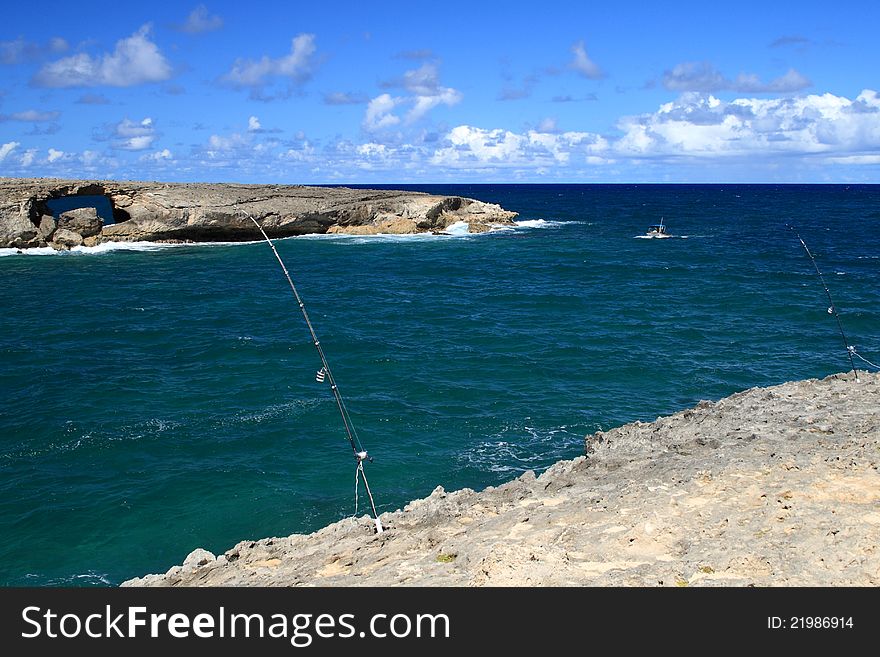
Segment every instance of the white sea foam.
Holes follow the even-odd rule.
[[[335,234],[311,234],[298,236],[294,239],[303,240],[326,240],[343,242],[349,244],[357,244],[370,243],[378,241],[398,242],[430,240],[449,239],[451,235],[445,234],[436,235],[431,233],[397,234],[390,234],[382,233],[362,235],[333,233]]]
[[[56,253],[51,247],[45,247],[43,248],[20,249],[12,248],[0,248],[0,257],[16,255],[50,255]]]
[[[459,221],[452,224],[448,226],[444,232],[448,235],[457,236],[467,235],[470,233],[469,228],[469,224],[463,221]]]
[[[303,239],[332,240],[344,242],[350,244],[358,244],[379,241],[401,242],[418,241],[447,240],[451,238],[471,238],[496,232],[498,228],[493,227],[490,231],[483,233],[471,233],[467,222],[457,222],[447,227],[446,231],[434,233],[428,232],[405,234],[380,233],[372,234],[346,234],[342,233],[322,234],[312,234],[299,236],[295,239]]]
[[[378,241],[394,241],[427,240],[473,237],[511,230],[556,228],[571,223],[585,223],[536,219],[515,221],[513,226],[505,224],[492,224],[489,231],[482,233],[471,233],[468,224],[462,221],[453,223],[440,233],[389,234],[381,233],[367,235],[347,234],[312,234],[271,239],[275,242],[284,239],[308,239],[337,240],[354,244]],[[61,251],[48,247],[22,249],[12,248],[0,248],[0,257],[16,255],[48,255],[59,256],[82,255],[99,255],[117,251],[133,251],[148,252],[183,247],[202,247],[235,246],[260,243],[264,240],[234,241],[166,243],[142,241],[138,242],[106,242],[92,247],[78,246],[68,250]]]
[[[109,574],[90,571],[80,574],[75,574],[65,577],[48,578],[44,575],[39,573],[26,573],[25,578],[31,580],[36,580],[40,585],[47,586],[68,586],[73,583],[79,584],[84,582],[89,585],[106,586],[114,586],[114,582],[109,579]]]
[[[99,255],[117,251],[125,251],[148,252],[183,247],[203,247],[234,246],[259,243],[263,240],[235,242],[199,242],[167,243],[143,241],[127,242],[106,242],[92,247],[80,246],[73,247],[69,250],[56,250],[50,247],[43,247],[23,249],[11,248],[0,248],[0,256],[25,255],[58,255],[62,256],[79,255]]]
[[[457,460],[484,471],[507,474],[518,474],[530,469],[540,472],[570,453],[573,445],[581,446],[584,432],[568,426],[542,429],[530,426],[507,426],[486,440],[476,444],[458,455]]]
[[[329,239],[342,240],[352,243],[361,243],[377,240],[396,241],[448,239],[449,237],[462,238],[478,237],[503,232],[524,229],[537,229],[556,228],[571,224],[579,224],[587,222],[569,222],[540,219],[515,221],[513,225],[505,224],[490,224],[490,230],[480,233],[470,233],[468,224],[462,221],[454,223],[447,227],[445,231],[438,233],[392,234],[381,233],[368,235],[334,234],[316,234],[300,236],[296,239]]]
[[[31,256],[64,255],[97,255],[119,250],[138,251],[151,251],[181,245],[173,244],[164,244],[148,242],[109,242],[91,247],[78,246],[66,251],[59,251],[49,247],[22,249],[8,248],[0,249],[0,256],[23,255]]]
[[[532,220],[526,220],[514,221],[516,228],[554,228],[564,226],[570,223],[582,223],[580,222],[568,222],[539,219],[534,219]]]

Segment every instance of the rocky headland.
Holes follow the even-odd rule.
[[[489,231],[494,226],[511,224],[516,214],[493,204],[456,196],[439,196],[416,192],[303,186],[143,182],[0,178],[0,247],[26,248],[52,246],[60,250],[82,245],[91,246],[110,241],[202,242],[215,241],[243,241],[261,238],[247,214],[255,218],[271,238],[326,233],[376,234],[381,233],[399,234],[441,232],[453,224],[464,221],[472,233]],[[106,197],[112,212],[112,221],[89,207],[52,215],[49,200],[76,197]]]
[[[199,548],[167,573],[129,580],[122,586],[435,586],[582,586],[819,586],[880,585],[880,373],[848,373],[765,388],[755,388],[647,423],[637,422],[585,437],[585,456],[555,464],[539,476],[529,471],[511,482],[479,492],[467,489],[447,493],[439,486],[429,497],[411,502],[404,509],[381,515],[387,531],[377,536],[368,517],[344,519],[312,534],[244,541],[218,556]]]

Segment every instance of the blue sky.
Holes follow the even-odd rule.
[[[158,180],[305,183],[511,182],[877,182],[880,171],[880,50],[876,33],[880,18],[878,2],[538,2],[349,3],[283,2],[130,3],[81,1],[73,3],[27,2],[6,6],[0,34],[0,175]]]

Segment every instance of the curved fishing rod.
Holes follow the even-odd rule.
[[[835,318],[854,374],[857,382],[860,382],[858,372],[854,363],[853,354],[855,351],[855,347],[850,345],[844,331],[841,320],[838,314],[829,289],[813,255],[795,228],[788,224],[784,224],[793,231],[810,259],[825,291],[830,304],[828,310]]]
[[[316,373],[316,382],[323,382],[326,377],[337,404],[347,436],[353,451],[357,464],[355,484],[355,495],[357,495],[357,487],[358,477],[362,478],[373,513],[376,532],[381,534],[384,530],[374,502],[363,465],[364,461],[374,461],[363,448],[360,442],[346,406],[336,383],[324,352],[310,319],[307,310],[289,273],[274,244],[257,220],[248,213],[244,213],[246,217],[252,221],[272,250],[286,278],[307,326],[314,345],[319,355],[323,367]]]

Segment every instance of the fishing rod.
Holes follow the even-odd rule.
[[[851,366],[857,382],[860,381],[857,369],[854,363],[853,356],[855,352],[855,346],[850,345],[843,328],[841,320],[838,314],[829,289],[814,257],[808,247],[795,228],[788,224],[784,224],[794,232],[797,238],[811,261],[823,287],[829,301],[829,305],[828,312],[835,317]]]
[[[357,487],[359,479],[363,480],[374,518],[376,534],[384,531],[369,485],[364,467],[365,460],[372,464],[373,460],[362,446],[355,430],[348,411],[334,378],[325,354],[310,319],[307,311],[290,274],[287,269],[274,244],[262,227],[252,215],[245,213],[246,217],[252,221],[272,250],[285,276],[303,317],[323,367],[316,372],[316,381],[320,383],[327,380],[336,402],[342,419],[346,434],[351,446],[357,463],[355,483],[355,497],[357,501]]]

